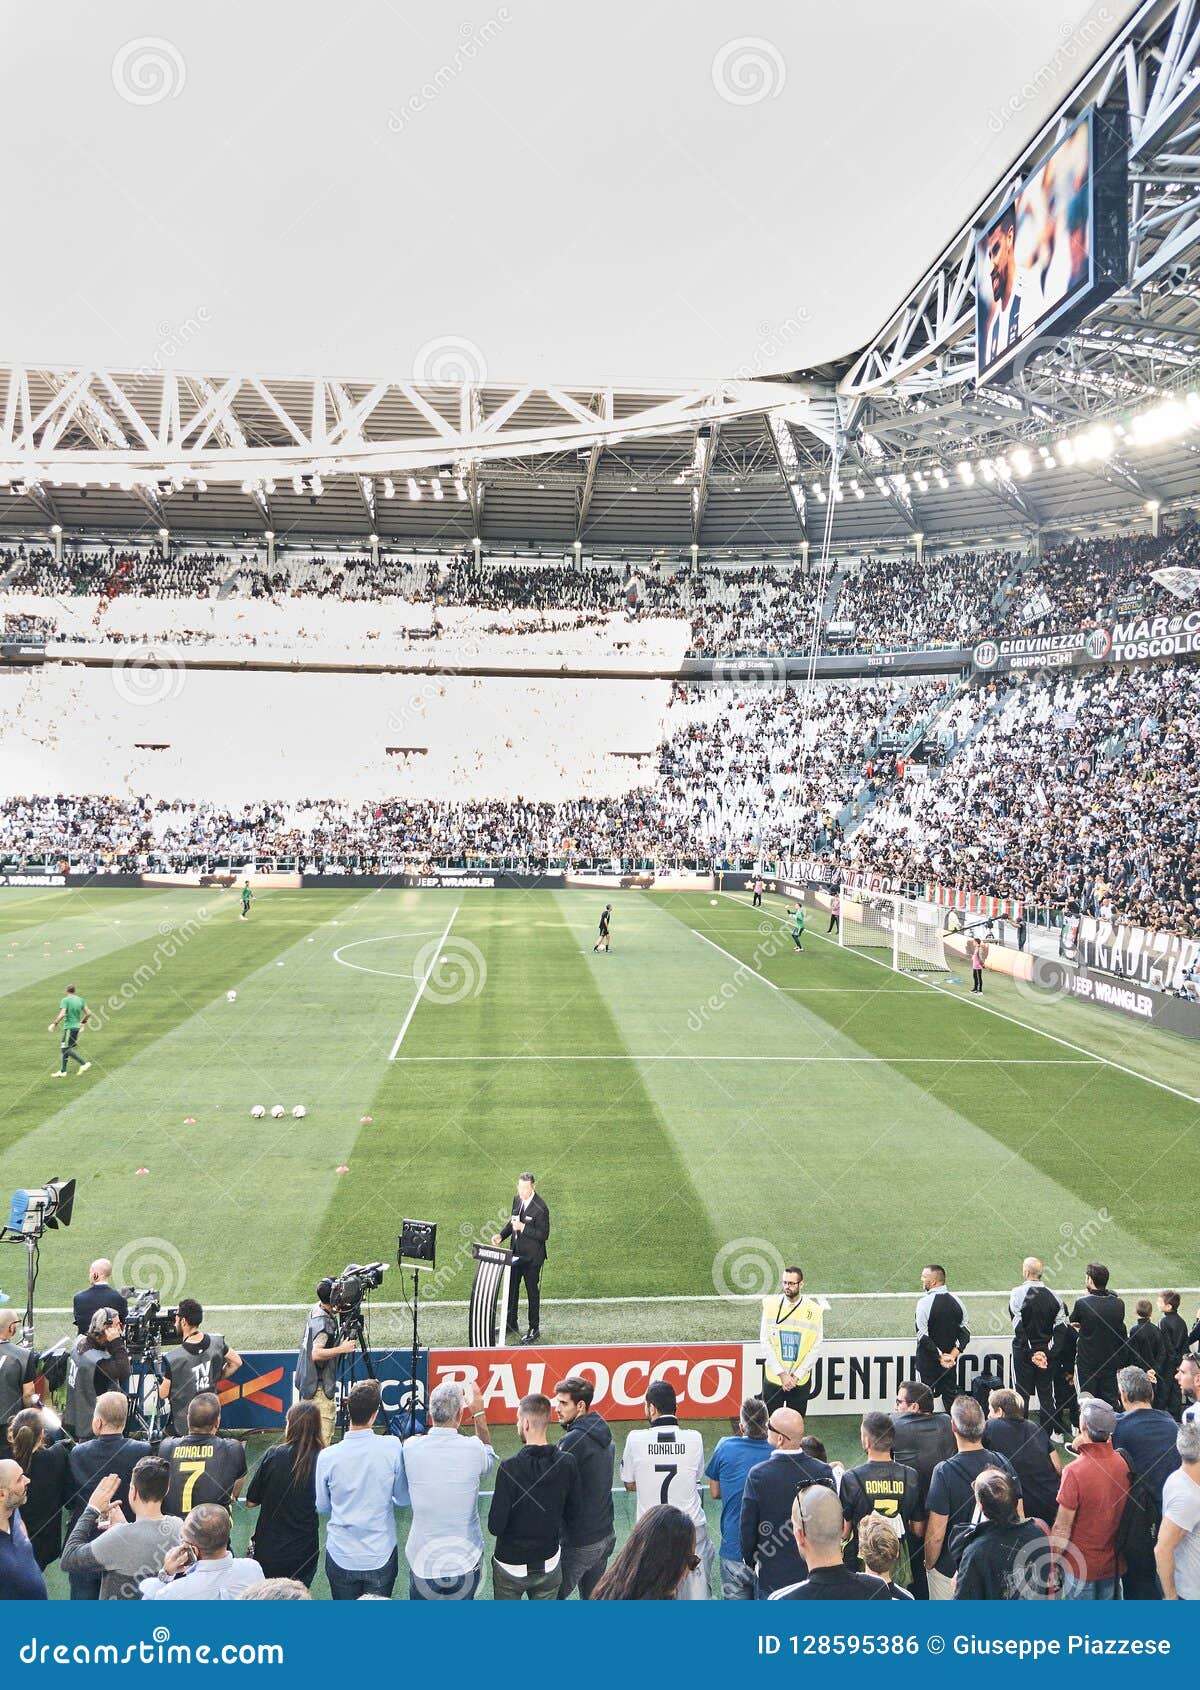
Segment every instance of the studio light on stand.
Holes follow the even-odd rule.
[[[402,1275],[406,1267],[413,1273],[412,1330],[408,1427],[406,1435],[410,1436],[417,1432],[419,1340],[419,1289],[421,1273],[435,1270],[437,1224],[432,1222],[404,1219],[398,1242],[398,1265]]]
[[[26,1251],[26,1302],[22,1330],[22,1343],[32,1347],[34,1334],[34,1296],[38,1271],[39,1247],[42,1232],[68,1226],[71,1222],[76,1181],[55,1178],[39,1188],[19,1189],[13,1195],[7,1224],[0,1228],[0,1243],[22,1244]]]

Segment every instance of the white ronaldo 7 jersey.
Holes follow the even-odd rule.
[[[651,1427],[630,1432],[625,1443],[621,1467],[622,1481],[635,1484],[638,1517],[658,1504],[670,1504],[684,1511],[700,1529],[704,1529],[704,1514],[699,1492],[705,1460],[702,1434],[693,1429],[682,1429],[672,1422],[659,1423]]]

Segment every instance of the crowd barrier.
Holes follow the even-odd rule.
[[[594,1408],[608,1421],[642,1422],[646,1389],[653,1380],[665,1380],[675,1387],[681,1419],[733,1421],[743,1400],[761,1391],[764,1350],[757,1341],[722,1343],[580,1345],[419,1350],[415,1381],[417,1407],[423,1406],[429,1392],[445,1380],[479,1388],[493,1423],[515,1425],[520,1398],[536,1391],[552,1397],[556,1383],[571,1373],[583,1376],[595,1384]],[[914,1339],[828,1339],[814,1362],[810,1416],[859,1416],[870,1410],[892,1410],[899,1381],[917,1377]],[[295,1351],[243,1352],[242,1367],[219,1387],[225,1430],[279,1430],[294,1398]],[[384,1412],[394,1417],[412,1406],[414,1383],[410,1351],[370,1351],[373,1370],[384,1388]],[[1011,1382],[1011,1337],[974,1338],[959,1363],[960,1386],[966,1391],[981,1372]],[[361,1358],[355,1358],[354,1377],[365,1377]]]

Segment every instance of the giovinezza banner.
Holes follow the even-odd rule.
[[[975,674],[997,674],[1094,664],[1172,659],[1200,655],[1200,608],[1178,613],[1113,619],[1111,624],[1038,635],[991,637],[977,643],[970,654]]]

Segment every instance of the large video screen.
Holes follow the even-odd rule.
[[[977,376],[982,381],[1001,375],[1037,337],[1065,332],[1120,284],[1127,261],[1127,183],[1123,134],[1093,108],[1083,115],[976,241]]]

